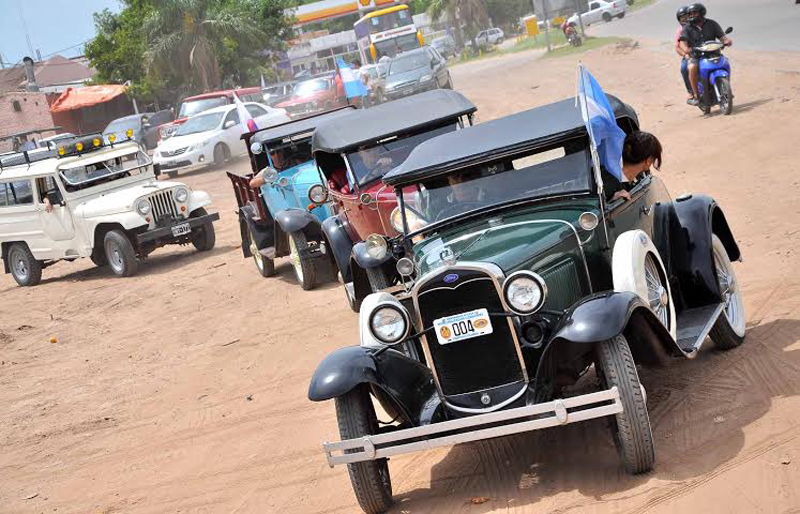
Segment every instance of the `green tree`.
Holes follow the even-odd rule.
[[[486,9],[489,16],[495,26],[507,26],[516,25],[519,18],[533,11],[531,0],[486,0]]]
[[[462,24],[466,25],[468,34],[470,39],[474,38],[480,30],[488,25],[488,17],[484,0],[431,0],[428,9],[428,13],[432,20],[437,21],[446,15],[450,24],[455,27],[456,43],[459,47],[463,46],[464,37],[462,30]]]

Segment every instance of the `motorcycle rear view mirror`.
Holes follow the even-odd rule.
[[[733,27],[729,27],[725,30],[725,34],[729,34],[733,32]]]

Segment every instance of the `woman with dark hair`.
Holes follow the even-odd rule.
[[[654,167],[659,171],[662,163],[662,146],[658,139],[652,134],[641,131],[637,131],[627,135],[623,146],[622,165],[623,182],[606,171],[601,170],[605,193],[607,202],[620,198],[630,200],[629,190],[633,188],[642,175]]]

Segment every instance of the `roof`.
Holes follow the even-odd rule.
[[[52,104],[50,109],[52,113],[61,112],[78,109],[107,102],[125,93],[126,86],[122,85],[102,85],[100,86],[91,86],[79,88],[69,88],[61,94],[57,100]]]
[[[38,87],[45,88],[51,86],[84,82],[93,76],[96,72],[80,60],[66,58],[59,55],[55,55],[45,61],[34,64],[34,74]],[[27,83],[24,65],[0,70],[0,93],[23,89]]]
[[[403,163],[383,177],[383,182],[390,185],[410,183],[458,168],[474,161],[483,160],[488,156],[525,149],[534,146],[543,146],[586,131],[580,108],[576,106],[575,98],[571,98],[496,119],[431,139],[417,146]],[[618,118],[629,117],[638,123],[638,119],[633,109],[615,97],[608,95],[609,100]]]
[[[248,88],[245,88],[222,90],[204,93],[184,98],[183,102],[209,98],[213,98],[225,96],[226,97],[233,98],[233,93],[240,94],[256,93],[261,91],[261,87],[252,87]]]
[[[89,152],[79,156],[72,156],[59,159],[55,157],[55,152],[47,150],[41,149],[42,155],[46,153],[53,154],[52,158],[48,157],[37,162],[33,162],[30,166],[26,164],[14,165],[11,167],[6,167],[0,170],[0,181],[6,181],[16,179],[22,179],[56,172],[56,167],[63,167],[63,165],[85,160],[89,162],[98,162],[122,155],[126,155],[135,151],[139,151],[139,145],[134,142],[127,141],[122,143],[117,144],[113,147],[105,147],[100,150]]]
[[[319,124],[347,115],[355,109],[350,106],[328,112],[275,126],[256,132],[252,138],[251,142],[267,143],[296,135],[307,133],[313,131]]]
[[[384,15],[403,10],[407,10],[408,6],[404,4],[396,6],[378,10],[371,12],[367,14],[361,18],[362,20]]]
[[[402,133],[411,132],[417,129],[475,112],[478,108],[460,93],[450,90],[434,90],[378,105],[367,109],[359,109],[318,126],[314,133],[312,145],[313,152],[341,153],[346,150]]]

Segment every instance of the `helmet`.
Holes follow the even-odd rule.
[[[706,8],[703,4],[698,2],[689,5],[688,7],[689,21],[693,23],[702,20],[705,16],[707,12]]]
[[[689,11],[689,7],[687,6],[683,6],[678,9],[678,10],[676,14],[676,17],[679,22],[681,21],[681,17],[682,17],[687,15]]]

